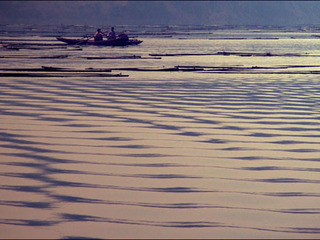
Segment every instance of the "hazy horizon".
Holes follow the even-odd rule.
[[[0,1],[0,20],[2,24],[19,23],[36,24],[34,23],[49,24],[110,24],[114,25],[119,24],[163,24],[208,25],[280,25],[285,26],[305,24],[316,24],[320,23],[320,2],[314,1]]]

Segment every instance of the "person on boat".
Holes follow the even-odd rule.
[[[97,30],[97,31],[94,35],[94,40],[97,41],[102,41],[103,39],[103,33],[102,33],[100,28],[98,29]]]
[[[124,32],[123,32],[118,35],[119,39],[122,39],[128,41],[126,40],[130,40],[129,39],[128,35]]]
[[[116,39],[116,34],[114,30],[114,27],[111,27],[111,30],[108,35],[108,40],[111,40]]]

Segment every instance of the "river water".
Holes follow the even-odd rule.
[[[178,27],[165,31],[149,27],[144,31],[131,28],[131,34],[144,41],[141,45],[126,47],[66,46],[55,40],[53,26],[51,32],[14,25],[11,32],[2,26],[1,38],[0,117],[0,238],[231,238],[320,238],[320,106],[320,46],[316,31],[252,28],[239,29],[199,28],[185,30]],[[113,69],[110,76],[90,73],[83,75],[74,72],[39,76],[34,70],[43,66],[76,69]],[[176,66],[185,67],[182,71],[163,71]],[[8,75],[8,73],[29,73],[29,75]],[[195,67],[202,68],[196,71],[184,71]]]

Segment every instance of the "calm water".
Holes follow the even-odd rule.
[[[238,238],[320,238],[320,105],[320,39],[313,36],[316,32],[289,31],[270,29],[193,30],[173,29],[175,33],[152,29],[136,32],[136,36],[144,41],[140,46],[120,47],[66,47],[55,41],[54,34],[28,31],[16,31],[9,40],[4,30],[1,34],[1,73],[17,72],[15,68],[38,68],[42,66],[61,67],[83,70],[87,68],[119,68],[110,73],[128,75],[127,77],[70,74],[61,76],[13,76],[1,75],[0,82],[0,180],[0,238]],[[126,68],[161,69],[176,66],[205,67],[198,71],[144,71],[122,70]],[[134,55],[142,58],[122,59],[116,57]],[[110,56],[117,59],[103,59]]]

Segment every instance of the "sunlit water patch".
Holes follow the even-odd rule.
[[[0,237],[7,238],[153,238],[318,238],[320,234],[319,182],[320,90],[317,40],[311,37],[291,38],[292,33],[271,33],[278,39],[255,39],[255,32],[245,36],[233,31],[217,33],[217,39],[143,37],[144,42],[139,46],[117,48],[56,46],[10,50],[2,47],[0,93],[0,156],[1,160]],[[59,44],[51,37],[36,37],[36,41]],[[31,75],[8,75],[7,73],[27,73]],[[142,58],[117,58],[136,55]],[[98,75],[97,69],[103,70],[104,75]],[[50,72],[41,66],[53,67]],[[229,39],[238,35],[242,39]],[[97,56],[95,60],[86,57]],[[179,70],[175,66],[185,66]]]

